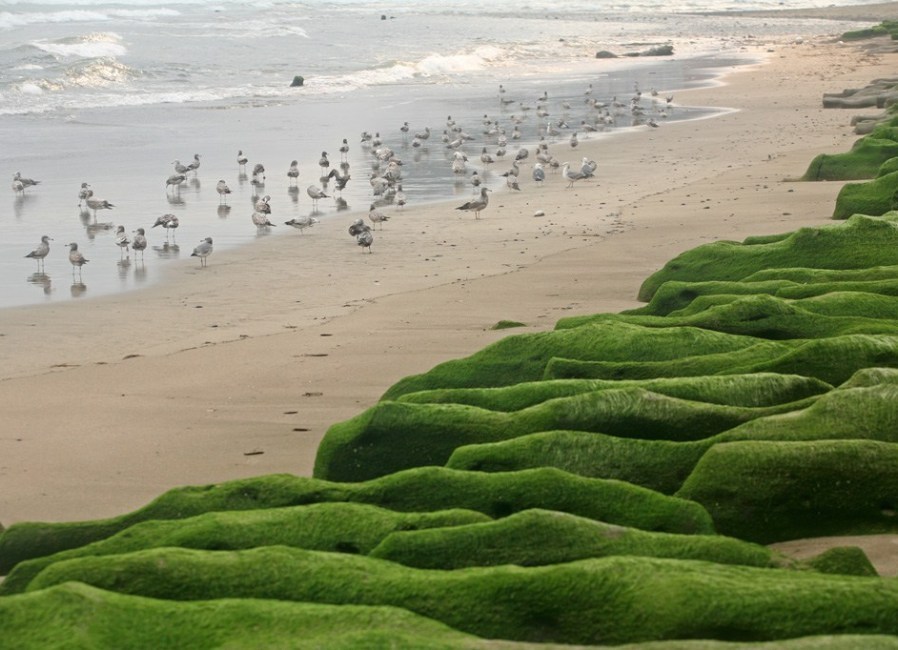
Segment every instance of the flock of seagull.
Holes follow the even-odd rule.
[[[549,138],[557,142],[565,129],[571,133],[566,142],[569,150],[577,149],[581,138],[614,124],[617,116],[630,112],[630,124],[657,126],[654,116],[666,117],[672,105],[672,95],[662,104],[651,91],[651,117],[644,106],[642,94],[637,83],[630,102],[601,102],[593,98],[592,83],[583,94],[588,115],[575,127],[570,127],[567,116],[572,107],[569,101],[560,101],[562,118],[551,117],[547,93],[536,100],[535,115],[539,121],[531,178],[537,186],[546,181],[548,172],[560,171],[569,189],[577,182],[595,176],[598,163],[585,157],[579,163],[561,162],[549,152]],[[482,120],[480,138],[474,138],[448,115],[441,138],[453,176],[469,179],[474,195],[455,210],[474,213],[476,220],[488,206],[490,191],[477,169],[470,169],[466,146],[476,139],[481,141],[479,160],[482,173],[509,157],[511,166],[501,174],[509,190],[520,191],[519,178],[520,168],[531,156],[530,148],[516,144],[514,155],[508,155],[509,142],[523,139],[522,129],[533,107],[506,97],[506,89],[499,85],[499,101],[505,113],[510,105],[517,105],[521,112],[505,116],[506,124],[485,114]],[[408,203],[402,187],[403,161],[383,140],[378,132],[373,135],[366,131],[361,134],[361,147],[370,154],[372,170],[368,179],[373,197],[368,213],[369,225],[357,218],[349,227],[349,233],[363,249],[371,252],[374,228],[381,230],[390,217],[379,208],[393,204],[400,210]],[[315,217],[320,199],[334,198],[338,210],[348,208],[341,194],[351,179],[348,141],[344,138],[339,148],[340,161],[333,165],[327,152],[323,150],[317,164],[320,170],[319,182],[308,186],[305,191],[312,202],[312,214],[282,222],[302,232],[320,221]],[[254,203],[251,222],[260,229],[273,227],[269,194],[256,198],[255,189],[265,187],[266,170],[263,164],[256,162],[251,171]],[[120,248],[122,261],[131,250],[142,262],[147,240],[145,228],[138,228],[129,236],[123,225],[115,229],[115,244]],[[174,172],[165,179],[166,193],[176,194],[192,174],[195,179],[201,165],[201,154],[194,154],[193,161],[186,164],[173,160]],[[114,209],[115,205],[107,200],[96,197],[91,186],[85,182],[79,190],[79,205],[93,212],[95,222],[98,211]],[[416,150],[426,147],[433,133],[429,126],[413,133],[407,121],[399,128],[404,146]],[[36,260],[40,272],[49,253],[51,237],[45,235],[34,249],[24,257]],[[180,219],[173,214],[165,214],[156,219],[153,228],[160,226],[165,230],[167,242],[174,237]],[[199,258],[201,268],[205,267],[213,249],[213,238],[205,237],[193,250],[191,256]],[[89,262],[73,242],[68,245],[73,275]],[[16,171],[11,188],[18,194],[38,185],[40,181],[26,178]],[[291,189],[297,188],[300,173],[298,160],[292,160],[286,174]],[[226,206],[231,190],[222,178],[215,184],[220,206]],[[247,178],[248,156],[240,149],[236,160],[241,180]],[[334,189],[328,193],[331,181]]]

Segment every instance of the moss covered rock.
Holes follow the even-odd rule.
[[[362,483],[339,483],[283,474],[257,477],[203,486],[178,488],[167,492],[139,510],[115,518],[95,521],[54,523],[22,522],[10,526],[0,538],[0,553],[5,573],[19,562],[82,546],[108,537],[137,523],[154,519],[182,519],[208,512],[261,509],[326,502],[367,503],[403,512],[425,512],[459,508],[479,511],[493,518],[532,508],[556,510],[648,530],[690,533],[711,533],[713,529],[707,512],[699,505],[619,482],[586,479],[550,468],[500,474],[486,474],[426,466]]]
[[[898,634],[898,584],[874,578],[846,577],[695,561],[616,556],[534,568],[508,566],[442,571],[415,569],[371,558],[278,547],[268,547],[243,551],[199,551],[180,549],[157,549],[101,558],[83,558],[52,564],[33,580],[33,590],[76,581],[123,593],[175,600],[204,600],[224,598],[254,598],[353,605],[396,606],[444,623],[455,629],[487,638],[564,643],[599,643],[614,644],[676,638],[757,641],[836,633]]]
[[[875,177],[881,165],[886,161],[898,155],[898,141],[891,137],[893,127],[880,126],[870,134],[856,141],[849,152],[836,154],[821,154],[813,159],[801,180],[808,181],[824,181],[869,179]]]
[[[814,440],[805,442],[748,441],[716,444],[707,451],[677,494],[703,504],[711,513],[719,532],[742,539],[763,543],[841,534],[866,534],[898,531],[896,512],[898,505],[898,444],[864,440]]]
[[[764,242],[753,243],[748,240],[742,243],[721,241],[703,245],[682,253],[644,281],[637,297],[644,302],[650,301],[656,290],[665,282],[673,280],[693,282],[742,280],[763,269],[782,267],[794,267],[836,269],[862,269],[873,266],[890,266],[898,263],[898,226],[895,222],[896,215],[886,215],[881,219],[857,214],[841,223],[812,228],[803,228],[781,237]]]
[[[892,172],[865,182],[849,183],[844,185],[837,196],[832,219],[846,219],[853,215],[861,215],[880,216],[898,208],[898,172]]]

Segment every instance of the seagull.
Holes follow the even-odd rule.
[[[318,162],[319,166],[322,170],[322,176],[325,176],[330,165],[327,152],[326,151],[322,151],[321,157]]]
[[[485,187],[482,187],[479,198],[471,200],[456,208],[457,210],[472,211],[475,213],[475,218],[479,219],[479,213],[487,207],[489,201],[487,193],[492,191]]]
[[[339,149],[341,156],[341,160],[346,161],[348,158],[349,149],[348,140],[344,138]]]
[[[368,229],[363,231],[357,235],[357,244],[362,247],[367,249],[370,254],[371,251],[371,246],[374,240],[372,232]]]
[[[520,191],[520,189],[518,181],[518,177],[513,175],[508,175],[506,178],[506,184],[509,189]]]
[[[254,166],[253,172],[252,183],[256,185],[264,185],[265,177],[265,170],[264,166],[260,162]]]
[[[147,247],[148,242],[147,241],[144,228],[137,228],[131,243],[131,249],[140,254],[142,262],[144,257],[144,252]]]
[[[36,185],[41,181],[37,181],[30,179],[21,177],[21,173],[16,172],[13,179],[12,188],[16,194],[21,192],[24,196],[25,188]]]
[[[466,174],[466,156],[462,153],[456,150],[451,166],[453,173],[458,174]]]
[[[166,190],[167,192],[169,187],[173,187],[179,191],[181,183],[183,183],[186,179],[186,175],[182,173],[178,173],[170,176],[166,179]]]
[[[271,223],[267,213],[256,210],[252,213],[251,218],[253,223],[259,228],[275,226],[276,224]]]
[[[349,174],[341,174],[336,167],[330,171],[327,178],[333,178],[335,181],[335,191],[342,192],[343,189],[345,189],[346,185],[351,178]]]
[[[319,222],[318,219],[311,216],[306,216],[302,217],[294,218],[283,223],[298,229],[302,233],[305,228],[310,227]]]
[[[296,184],[296,179],[299,178],[299,160],[295,160],[290,163],[290,169],[287,170],[287,178],[289,178],[291,187]]]
[[[73,268],[73,275],[76,267],[78,268],[79,278],[81,274],[81,267],[89,261],[84,257],[82,253],[78,251],[78,243],[69,243],[70,250],[69,255],[69,260]]]
[[[576,132],[573,132],[570,138],[570,146],[571,148],[575,148],[577,147],[579,143]]]
[[[211,237],[207,237],[201,241],[199,245],[195,247],[191,255],[194,256],[199,257],[201,262],[201,267],[205,267],[207,264],[206,259],[213,251],[213,241]]]
[[[120,249],[121,258],[124,259],[126,252],[128,249],[131,242],[126,235],[124,226],[119,225],[116,230],[115,235],[115,243]]]
[[[245,167],[249,159],[243,154],[242,150],[239,150],[237,157],[238,166],[245,169]]]
[[[225,205],[227,202],[227,195],[231,193],[231,191],[227,184],[225,180],[222,179],[218,181],[216,186],[216,190],[219,195],[220,199],[220,204],[224,203]]]
[[[430,136],[430,127],[425,127],[424,131],[415,133],[414,137],[419,140],[426,141]]]
[[[329,196],[320,188],[314,185],[310,185],[307,189],[307,193],[313,202],[313,208],[317,210],[318,204],[318,200],[322,198],[329,198]]]
[[[529,156],[529,152],[527,148],[521,147],[517,152],[515,156],[515,162],[519,162],[525,159]]]
[[[593,160],[583,157],[580,170],[584,177],[590,177],[594,176],[595,171],[597,168],[597,163]]]
[[[568,181],[568,188],[572,188],[576,181],[585,178],[584,174],[580,171],[572,171],[570,168],[570,163],[564,162],[562,168],[562,174],[564,178]]]
[[[43,269],[44,258],[48,255],[50,248],[49,243],[52,239],[48,235],[42,236],[40,244],[32,251],[25,256],[27,258],[32,258],[37,260],[38,269],[39,271]]]
[[[83,205],[83,203],[93,195],[93,192],[90,188],[89,184],[85,182],[81,183],[81,188],[79,192],[79,207]]]
[[[389,220],[389,216],[377,210],[375,204],[372,203],[370,206],[368,216],[369,220],[374,224],[380,224],[380,229],[382,229],[382,223]]]
[[[545,171],[541,163],[536,162],[532,171],[532,178],[535,183],[540,184],[545,180]]]
[[[399,208],[401,210],[403,206],[407,204],[407,199],[401,184],[397,186],[397,190],[394,198],[394,202]]]
[[[186,175],[190,170],[188,166],[182,164],[179,160],[175,160],[173,163],[176,174],[182,174]]]
[[[200,154],[194,154],[194,161],[187,165],[187,170],[194,172],[195,176],[197,171],[200,166]]]
[[[95,220],[97,211],[103,209],[112,209],[114,205],[105,200],[95,198],[91,196],[86,199],[86,204],[89,209],[93,210]]]
[[[348,231],[351,236],[357,236],[363,232],[371,228],[365,224],[363,220],[360,218],[354,221],[349,227]]]
[[[152,227],[161,226],[166,230],[166,235],[167,239],[174,234],[174,230],[179,227],[179,219],[173,214],[164,214],[158,218]]]
[[[271,208],[269,203],[271,198],[270,195],[265,195],[257,200],[254,204],[254,211],[264,214],[271,214]]]
[[[487,151],[487,148],[483,146],[482,151],[480,158],[482,163],[486,164],[490,164],[496,161]]]

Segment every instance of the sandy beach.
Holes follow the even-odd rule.
[[[829,36],[802,35],[802,41],[746,44],[766,57],[765,64],[733,70],[715,87],[676,94],[677,103],[732,109],[719,117],[582,140],[576,151],[558,143],[552,151],[561,160],[596,159],[599,172],[568,190],[559,173],[537,188],[530,179],[531,164],[523,166],[521,192],[496,191],[481,219],[454,209],[460,202],[386,210],[392,218],[377,231],[370,255],[345,230],[357,214],[323,223],[304,233],[269,239],[251,247],[213,253],[206,269],[188,257],[155,286],[125,295],[0,311],[0,403],[5,420],[0,442],[0,522],[82,520],[116,515],[137,508],[169,488],[276,472],[310,475],[318,442],[331,424],[360,413],[400,378],[474,351],[510,333],[491,329],[501,319],[521,321],[529,332],[551,329],[559,317],[632,308],[641,281],[679,252],[708,241],[787,231],[828,222],[840,183],[791,183],[818,153],[846,151],[857,137],[849,124],[852,112],[822,109],[821,95],[893,75],[898,54],[866,53],[863,44],[838,44]],[[898,15],[898,2],[852,9],[851,19],[867,16],[871,24]],[[315,263],[303,252],[315,248]]]

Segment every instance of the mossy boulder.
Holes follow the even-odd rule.
[[[761,372],[804,375],[834,385],[844,382],[859,370],[872,367],[898,367],[898,337],[878,335],[850,335],[819,339],[767,342],[733,353],[701,355],[674,360],[654,362],[594,362],[559,359],[553,359],[546,369],[546,376],[558,378],[592,378],[637,379],[714,374],[747,374]]]
[[[398,531],[388,535],[369,555],[415,568],[451,570],[470,567],[512,564],[523,566],[539,566],[616,555],[705,560],[711,562],[761,567],[776,566],[779,560],[765,547],[717,535],[681,535],[666,533],[653,533],[608,524],[564,513],[539,510],[528,510],[497,521],[433,530]]]
[[[898,156],[898,141],[893,137],[893,127],[880,126],[872,133],[856,141],[849,152],[836,154],[821,154],[813,159],[801,180],[806,181],[831,181],[869,179],[875,177],[880,167],[885,161]]]
[[[782,267],[793,267],[838,269],[862,269],[870,267],[898,264],[898,214],[884,215],[881,219],[858,214],[841,223],[810,228],[803,228],[778,238],[756,243],[747,240],[743,243],[720,241],[702,245],[682,253],[644,281],[639,290],[638,299],[648,303],[658,288],[665,282],[673,280],[690,282],[742,280],[763,269]]]
[[[736,375],[659,378],[640,380],[567,379],[527,382],[500,388],[436,389],[405,394],[397,401],[420,404],[433,403],[465,404],[495,411],[509,412],[524,409],[552,399],[611,389],[639,388],[672,397],[699,402],[742,407],[761,407],[787,403],[805,399],[831,390],[832,386],[813,378],[769,373]]]
[[[712,533],[713,529],[708,515],[701,506],[621,482],[586,479],[550,468],[498,474],[459,471],[436,467],[426,467],[396,473],[376,480],[360,483],[338,483],[311,478],[280,474],[170,490],[143,508],[115,518],[94,521],[53,523],[23,522],[10,526],[0,538],[0,558],[4,574],[21,561],[41,557],[104,539],[139,522],[157,519],[182,519],[208,512],[262,509],[327,502],[367,503],[402,512],[426,512],[459,508],[478,511],[491,517],[504,516],[530,508],[556,510],[648,530],[690,533]]]
[[[556,326],[560,329],[620,320],[645,327],[695,327],[734,334],[753,336],[766,339],[805,339],[829,337],[850,334],[887,334],[898,335],[898,299],[886,296],[855,294],[849,296],[827,295],[801,301],[794,301],[763,294],[742,296],[717,296],[707,302],[697,299],[688,307],[677,313],[664,316],[640,315],[603,314],[562,319]]]
[[[401,607],[466,633],[486,638],[578,644],[615,644],[670,639],[706,639],[760,641],[834,633],[898,634],[898,584],[877,579],[719,564],[700,561],[615,556],[540,567],[503,566],[445,571],[415,569],[372,558],[280,547],[265,547],[243,551],[199,551],[183,549],[155,549],[123,555],[69,560],[48,567],[32,581],[31,589],[43,589],[75,580],[116,592],[170,600],[196,600],[252,598],[335,604]]]
[[[688,354],[704,354],[737,350],[755,344],[756,340],[750,337],[740,337],[691,328],[670,328],[664,331],[621,323],[611,323],[596,327],[586,327],[509,336],[468,357],[442,363],[425,373],[408,377],[394,384],[383,396],[383,400],[394,400],[407,393],[436,388],[493,387],[543,379],[547,362],[556,357],[592,360],[654,360],[675,359]]]
[[[716,444],[707,451],[677,494],[705,505],[711,514],[720,533],[759,543],[770,543],[807,537],[898,532],[896,513],[898,506],[898,444],[866,440],[814,440],[805,442],[746,441]]]
[[[857,547],[850,546],[848,547],[834,547],[808,560],[806,564],[815,570],[824,573],[844,575],[877,576],[877,572],[864,551]]]
[[[793,410],[802,405],[793,403],[763,407],[737,407],[686,400],[648,391],[639,386],[590,392],[549,400],[521,410],[506,413],[458,404],[420,404],[392,401],[382,401],[356,417],[331,427],[320,443],[314,469],[315,477],[336,481],[363,481],[413,467],[444,464],[455,448],[464,445],[504,440],[535,432],[556,429],[583,430],[627,437],[679,440],[693,440],[710,436],[752,419]]]
[[[418,513],[398,512],[369,505],[349,503],[322,503],[312,505],[244,511],[214,512],[178,520],[153,520],[137,524],[108,538],[77,548],[19,563],[0,585],[0,594],[18,593],[24,590],[30,580],[45,567],[55,562],[78,557],[112,555],[159,547],[176,547],[211,550],[235,550],[270,545],[282,545],[324,551],[367,554],[387,536],[394,531],[449,526],[489,521],[488,515],[468,510],[452,510]]]
[[[445,625],[400,608],[287,602],[270,599],[220,599],[212,601],[183,602],[124,595],[73,582],[32,593],[0,598],[0,618],[3,622],[2,646],[19,650],[46,650],[52,648],[65,648],[69,650],[94,650],[104,648],[144,648],[156,650],[208,650],[234,648],[276,648],[286,650],[354,650],[360,648],[394,648],[398,650],[471,650],[496,648],[493,643],[452,629]]]
[[[832,219],[846,219],[854,215],[861,215],[880,216],[898,208],[898,172],[892,172],[868,181],[855,183],[848,183],[844,185],[837,195]]]

